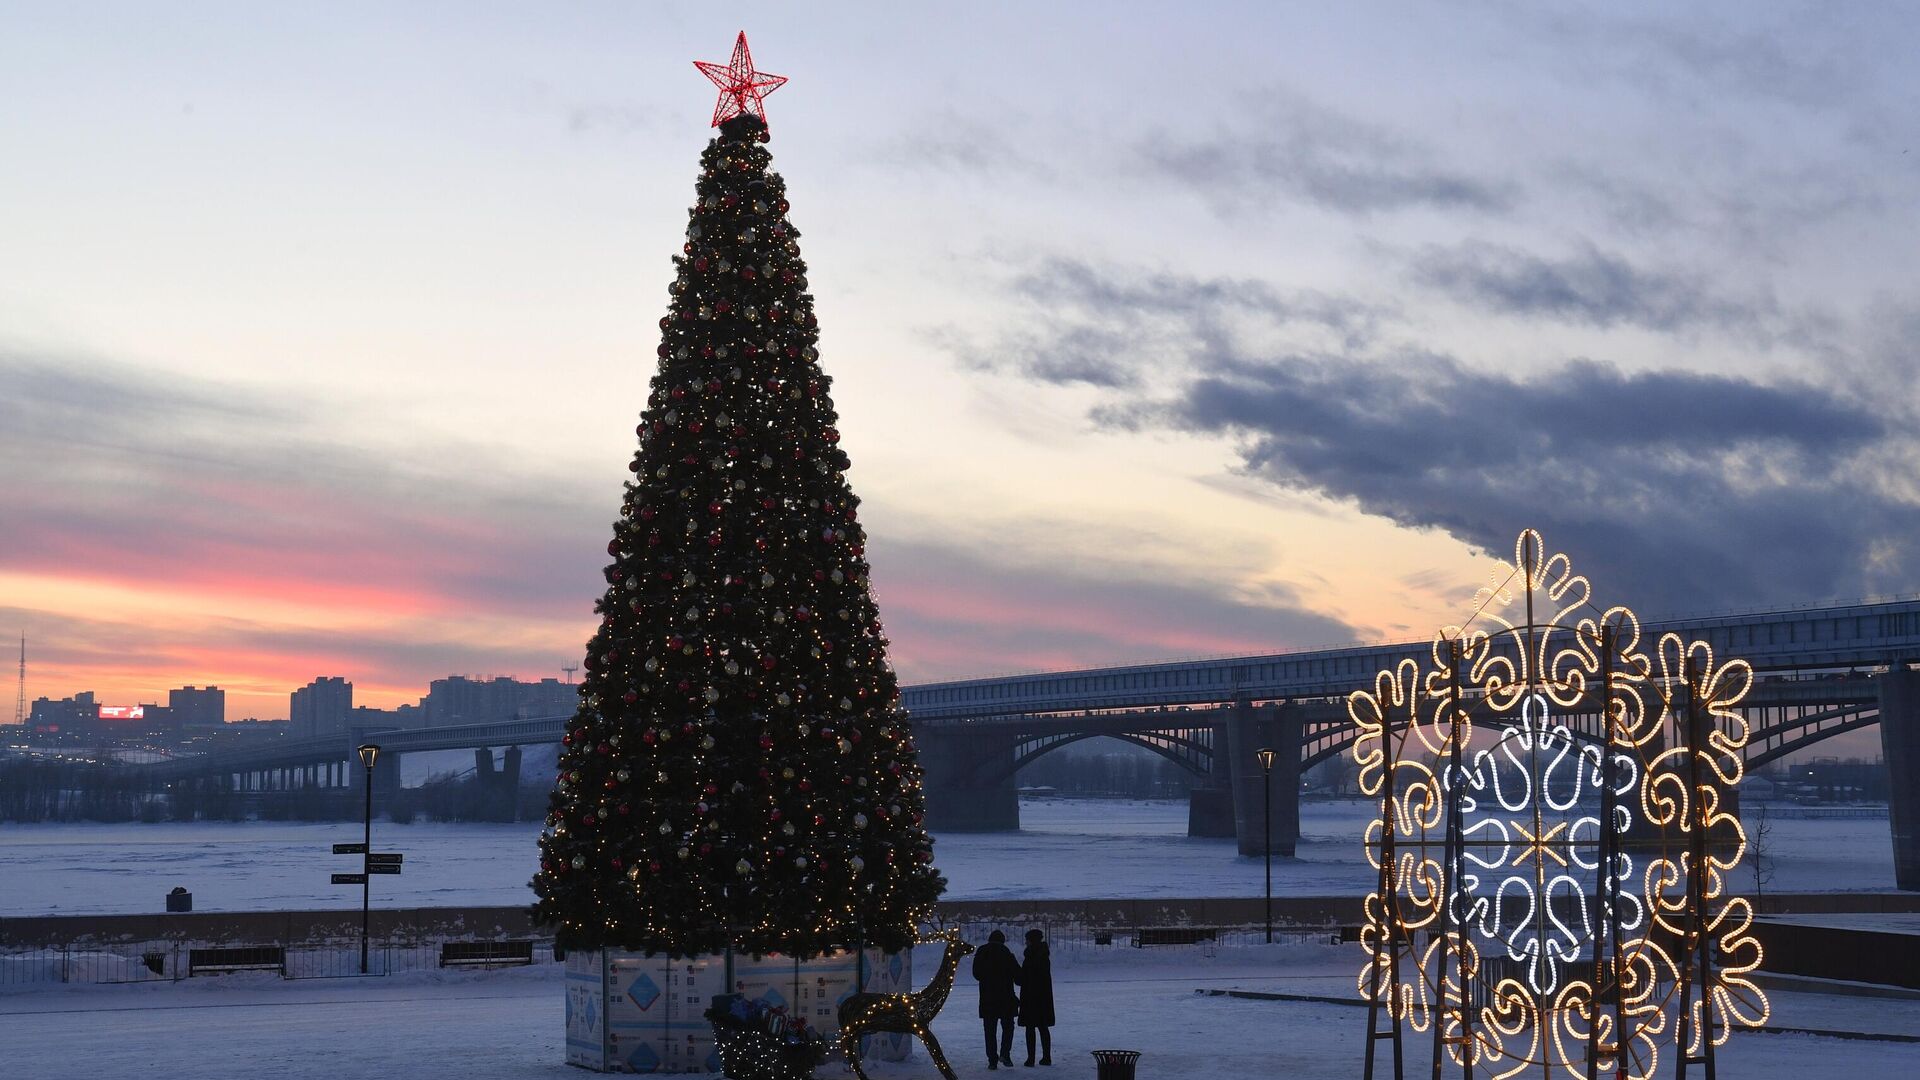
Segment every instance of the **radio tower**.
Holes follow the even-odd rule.
[[[24,725],[26,720],[25,704],[26,704],[24,683],[26,670],[26,639],[23,632],[20,641],[20,646],[18,684],[14,717],[13,721],[14,725]]]

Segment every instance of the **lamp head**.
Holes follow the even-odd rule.
[[[1264,771],[1270,772],[1276,755],[1275,749],[1269,748],[1262,748],[1255,751],[1255,755]]]
[[[374,768],[377,757],[381,748],[378,744],[368,743],[357,747],[358,754],[365,768],[370,770]]]

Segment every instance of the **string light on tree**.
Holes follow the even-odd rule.
[[[868,943],[889,951],[909,947],[942,888],[925,828],[921,772],[869,584],[865,540],[826,375],[818,363],[816,314],[782,178],[770,169],[763,98],[786,79],[755,71],[742,34],[730,66],[699,65],[722,90],[668,300],[650,392],[636,430],[639,443],[611,541],[599,625],[586,649],[579,710],[566,731],[541,850],[536,912],[567,948],[617,948],[681,956],[724,952],[809,956]]]

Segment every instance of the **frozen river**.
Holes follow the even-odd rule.
[[[329,855],[332,843],[360,840],[359,823],[298,824],[260,823],[0,825],[0,915],[161,911],[165,894],[176,885],[192,891],[197,910],[356,908],[360,890],[328,885],[329,872],[357,869],[356,859]],[[1186,837],[1186,803],[1182,802],[1044,799],[1023,801],[1019,833],[939,835],[935,853],[954,899],[1260,896],[1263,862],[1237,855],[1233,841]],[[375,849],[406,853],[405,873],[375,880],[375,905],[385,907],[528,904],[538,824],[375,824]],[[1894,887],[1889,822],[1878,820],[1775,820],[1772,841],[1779,869],[1769,888],[1781,891],[1882,890]],[[1372,806],[1358,801],[1305,803],[1298,857],[1273,862],[1277,895],[1360,895],[1373,884],[1357,840]]]

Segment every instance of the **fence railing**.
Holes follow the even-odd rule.
[[[178,940],[102,943],[88,942],[56,943],[32,947],[0,947],[0,989],[67,984],[165,983],[195,977],[192,953],[211,944]],[[1164,929],[1169,924],[1156,920],[1142,926],[1096,926],[1074,921],[1030,916],[1013,920],[969,916],[944,922],[939,928],[958,931],[968,942],[982,943],[993,930],[1003,930],[1016,949],[1028,928],[1041,928],[1057,952],[1083,953],[1142,945],[1141,929]],[[222,973],[293,980],[361,977],[358,939],[331,939],[308,941],[267,940],[218,943],[226,951],[238,946],[278,951],[279,965],[267,960],[250,969]],[[401,939],[374,939],[369,943],[367,976],[381,976],[441,969],[448,943],[516,940],[504,938],[466,937],[422,938],[416,935]],[[1264,944],[1266,937],[1263,926],[1209,926],[1207,937],[1170,946],[1155,944],[1165,936],[1145,935],[1144,944],[1157,948],[1176,948],[1211,957],[1218,949]],[[1272,940],[1277,944],[1324,943],[1338,939],[1338,929],[1276,927]],[[474,959],[469,955],[448,966],[484,969],[525,964],[521,958]],[[551,964],[557,959],[551,938],[532,941],[532,964]]]
[[[0,989],[40,985],[174,982],[195,976],[191,954],[203,944],[168,940],[142,942],[118,942],[108,945],[87,942],[46,945],[41,947],[0,949]],[[359,941],[332,940],[299,942],[259,941],[246,944],[284,950],[279,966],[264,962],[248,970],[220,972],[290,979],[316,979],[361,977]],[[465,938],[438,940],[374,940],[369,943],[367,976],[380,976],[441,968],[444,946],[450,941],[489,940]],[[553,963],[555,957],[551,940],[534,940],[532,954],[533,964]],[[463,959],[458,968],[491,968],[522,964],[520,960]]]

